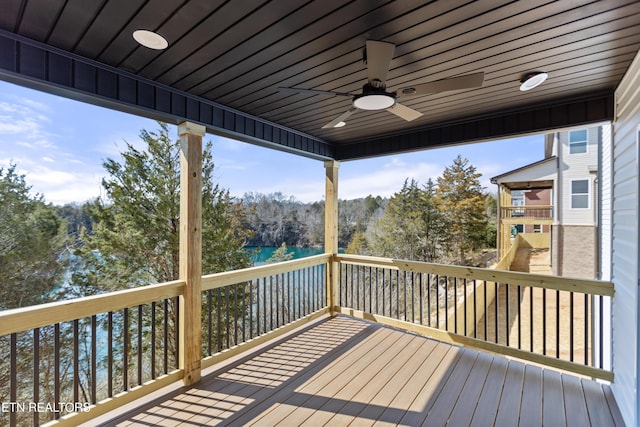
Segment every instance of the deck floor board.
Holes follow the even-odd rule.
[[[177,389],[153,400],[140,400],[139,407],[126,413],[103,417],[99,424],[105,426],[131,427],[155,425],[186,426],[206,425],[257,426],[323,425],[346,426],[427,425],[431,426],[500,425],[503,421],[510,425],[571,424],[606,426],[623,425],[608,386],[490,354],[463,348],[344,316],[339,316],[315,324],[293,335],[271,343],[265,348],[248,353],[232,363],[214,369],[196,385]]]

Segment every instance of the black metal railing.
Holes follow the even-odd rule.
[[[322,263],[270,274],[263,275],[258,268],[254,270],[257,277],[241,282],[219,286],[215,285],[215,275],[210,276],[213,288],[203,291],[203,356],[210,356],[267,333],[326,307],[326,265]]]
[[[339,306],[370,314],[439,330],[474,339],[603,370],[603,307],[613,292],[612,283],[461,267],[364,257],[340,256]]]
[[[0,337],[0,375],[8,377],[0,385],[0,401],[5,405],[0,414],[0,425],[36,425],[59,418],[67,414],[84,411],[97,402],[114,396],[177,369],[177,346],[179,326],[178,301],[175,297],[75,319],[13,333]]]

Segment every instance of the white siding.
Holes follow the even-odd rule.
[[[639,202],[638,198],[639,180],[638,150],[640,133],[640,53],[636,57],[616,91],[616,117],[613,127],[613,181],[611,277],[615,287],[615,293],[612,310],[612,348],[615,379],[612,388],[626,423],[630,426],[638,424],[639,402],[637,393],[638,387],[638,310],[639,306],[638,289],[639,262],[638,255],[639,236],[638,223]]]
[[[497,183],[514,182],[531,182],[555,179],[557,170],[557,160],[553,158],[534,165],[514,170],[513,172],[502,175],[496,180]]]
[[[579,154],[570,154],[568,140],[569,132],[561,132],[559,135],[559,160],[558,165],[559,169],[558,194],[560,198],[559,203],[560,208],[559,212],[561,216],[558,220],[564,225],[596,225],[596,209],[595,202],[596,198],[594,193],[596,176],[595,172],[598,164],[598,128],[588,128],[588,137],[587,152]],[[590,193],[589,196],[589,208],[585,209],[572,209],[571,204],[571,184],[573,180],[588,180]]]

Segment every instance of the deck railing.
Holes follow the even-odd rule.
[[[276,331],[291,327],[303,319],[311,319],[327,312],[326,296],[327,292],[327,272],[326,265],[331,255],[318,255],[301,259],[206,276],[202,277],[203,299],[203,366],[209,366],[228,355],[229,350],[244,351],[251,345],[263,342],[266,338],[271,339]]]
[[[184,372],[178,366],[178,348],[182,327],[179,323],[179,297],[183,295],[185,284],[182,280],[105,294],[0,312],[0,425],[10,426],[39,425],[56,419],[60,425],[75,425],[117,408],[183,378]],[[203,276],[202,353],[204,367],[271,339],[303,323],[327,313],[327,264],[331,255],[319,255],[298,260]]]
[[[0,414],[0,425],[35,425],[87,410],[99,401],[108,401],[161,377],[174,381],[179,379],[176,351],[179,331],[177,299],[185,283],[177,281],[101,295],[0,312],[0,375],[5,376],[0,383],[0,401],[4,406]]]
[[[524,359],[594,377],[612,380],[613,374],[594,365],[594,341],[602,342],[602,311],[593,309],[614,294],[611,283],[369,257],[325,254],[298,260],[202,276],[202,366],[206,367],[270,340],[307,322],[329,313],[341,312],[427,335],[437,339]],[[185,373],[177,365],[176,349],[184,326],[179,324],[178,299],[184,292],[185,282],[177,281],[73,300],[0,312],[0,374],[1,400],[0,425],[37,425],[55,419],[62,425],[72,425],[89,420],[183,378]],[[339,263],[338,276],[334,275],[331,263]],[[326,301],[336,301],[330,308]]]
[[[603,315],[602,310],[593,310],[594,304],[602,308],[604,299],[613,296],[613,284],[609,282],[566,278],[486,269],[347,255],[337,255],[340,266],[339,302],[342,312],[420,333],[442,340],[486,350],[535,362],[592,377],[612,380],[612,373],[602,369],[600,362],[595,367],[594,360],[602,361],[602,357],[594,357],[594,352],[602,353]],[[594,342],[599,343],[595,349]]]
[[[549,205],[536,205],[532,206],[505,206],[501,207],[501,219],[542,219],[551,220],[553,217],[553,206]]]

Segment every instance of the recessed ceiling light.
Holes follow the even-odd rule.
[[[133,38],[141,45],[151,49],[160,50],[166,49],[168,47],[168,43],[166,39],[160,35],[154,32],[146,30],[137,30],[133,32]]]
[[[521,79],[521,83],[520,90],[523,91],[527,91],[536,87],[542,84],[548,77],[548,73],[544,72],[532,72],[527,74]]]
[[[347,122],[341,121],[337,123],[333,126],[335,128],[339,128],[345,126]]]

